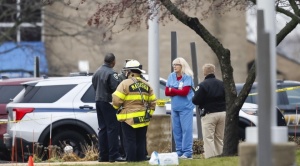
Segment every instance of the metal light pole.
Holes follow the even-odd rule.
[[[275,119],[276,115],[275,111],[276,99],[276,65],[275,48],[276,50],[275,41],[275,6],[275,0],[258,0],[257,3],[258,12],[257,16],[259,21],[259,17],[263,17],[262,22],[260,23],[258,21],[257,32],[257,40],[258,47],[257,56],[258,90],[258,98],[262,99],[258,101],[258,106],[260,110],[258,118],[258,139],[257,154],[258,160],[257,162],[259,166],[268,165],[273,165],[271,160],[272,158],[272,141],[271,137],[272,133],[272,127],[276,127]],[[259,25],[259,24],[263,24],[263,26]]]
[[[257,0],[257,56],[256,58],[258,82],[258,96],[259,100],[258,105],[260,111],[258,113],[258,128],[257,165],[262,166],[268,165],[272,165],[276,164],[273,159],[275,158],[273,148],[276,144],[280,143],[287,142],[287,127],[280,127],[276,126],[276,111],[275,113],[276,99],[276,55],[275,32],[275,21],[276,17],[275,10],[275,0]],[[284,134],[281,136],[277,133]]]
[[[157,98],[159,98],[159,69],[160,65],[159,60],[159,33],[158,16],[159,18],[158,11],[158,7],[155,2],[155,0],[149,0],[150,11],[151,15],[148,21],[149,26],[148,33],[148,68],[149,82],[152,87]]]

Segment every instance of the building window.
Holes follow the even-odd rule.
[[[43,25],[42,18],[42,8],[40,0],[0,0],[0,33],[1,39],[0,37],[0,42],[6,42],[11,41],[15,42],[32,41],[43,41],[42,36],[42,30]]]

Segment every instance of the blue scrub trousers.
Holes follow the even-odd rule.
[[[192,157],[193,151],[192,146],[193,148],[193,110],[186,109],[188,110],[176,111],[172,110],[171,116],[172,118],[172,124],[173,136],[175,141],[176,151],[179,157],[180,156],[184,155],[187,157]]]

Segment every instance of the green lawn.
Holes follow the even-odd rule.
[[[235,166],[239,165],[239,157],[219,157],[208,159],[200,159],[200,157],[201,156],[197,155],[193,157],[195,158],[191,160],[186,160],[180,159],[179,161],[179,165],[182,166],[200,166],[198,165],[205,166]],[[151,165],[147,162],[137,162],[135,163],[113,163],[107,164],[101,163],[103,164],[96,164],[99,166],[110,166],[114,165],[127,166],[147,166]],[[300,165],[300,150],[297,150],[296,155],[296,161],[297,165]],[[67,166],[62,164],[61,166]],[[83,166],[85,164],[81,165]],[[68,166],[70,166],[69,164]],[[79,166],[78,164],[77,166]]]

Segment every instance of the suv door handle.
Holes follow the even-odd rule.
[[[93,107],[88,105],[83,105],[85,106],[79,106],[80,109],[91,109],[89,110],[93,109]]]

